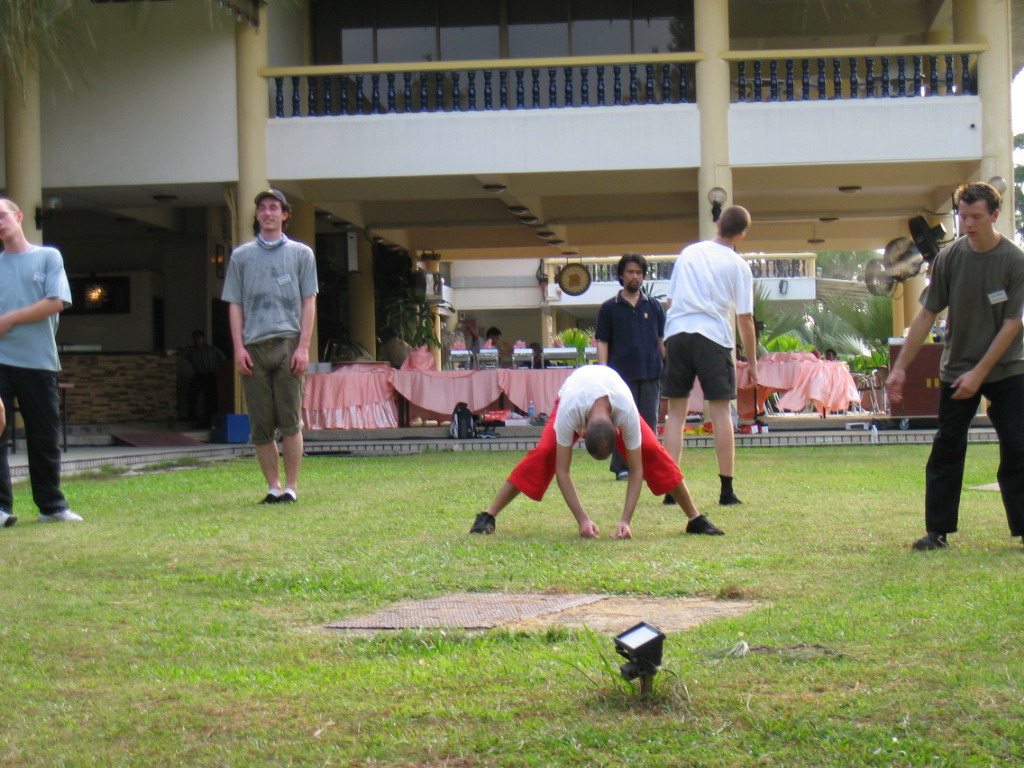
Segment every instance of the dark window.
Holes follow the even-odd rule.
[[[507,0],[508,32],[508,53],[510,58],[527,58],[569,56],[569,10],[567,0]]]
[[[376,3],[376,23],[377,27],[376,58],[378,63],[432,61],[437,60],[437,11],[435,3],[421,0],[390,0]]]
[[[501,54],[500,41],[500,3],[496,0],[440,0],[440,59],[451,61],[493,59],[499,58]]]

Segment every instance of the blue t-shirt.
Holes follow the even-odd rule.
[[[604,302],[599,310],[595,336],[598,341],[606,342],[609,347],[608,366],[614,369],[627,382],[660,378],[663,364],[659,341],[664,336],[665,324],[665,313],[660,304],[642,292],[635,307],[621,297],[621,292],[614,297]]]
[[[71,293],[60,252],[56,248],[32,245],[27,251],[19,253],[0,252],[0,315],[24,308],[48,298],[59,298],[67,309],[71,304]],[[32,369],[59,371],[60,365],[55,339],[59,321],[59,312],[39,321],[16,325],[0,338],[0,364]]]

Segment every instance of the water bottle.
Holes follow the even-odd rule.
[[[530,400],[528,406],[528,412],[527,410],[528,417],[532,419],[536,414],[536,410],[535,405],[533,400]]]
[[[870,430],[870,443],[876,444],[879,442],[878,429],[876,424],[872,424]]]

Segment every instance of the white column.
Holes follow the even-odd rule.
[[[16,80],[10,67],[5,64],[3,70],[5,157],[6,165],[6,197],[15,202],[24,212],[23,231],[29,242],[38,243],[42,242],[42,233],[35,225],[35,210],[42,207],[42,178],[40,102],[40,83],[38,57],[34,47],[30,47],[25,64],[22,69],[24,79],[20,82]]]
[[[728,3],[720,0],[694,0],[695,49],[705,54],[706,59],[696,63],[696,83],[700,113],[701,166],[698,173],[697,205],[700,239],[711,239],[717,232],[712,220],[707,196],[710,189],[721,186],[729,195],[727,205],[735,203],[728,149],[728,114],[730,99],[730,85],[729,64],[719,55],[729,48],[729,28]]]

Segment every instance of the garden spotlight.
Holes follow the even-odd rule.
[[[666,636],[657,628],[644,622],[640,622],[614,638],[616,652],[628,660],[620,669],[621,674],[627,681],[642,677],[642,689],[646,689],[652,677],[657,673],[662,661],[663,642]]]

